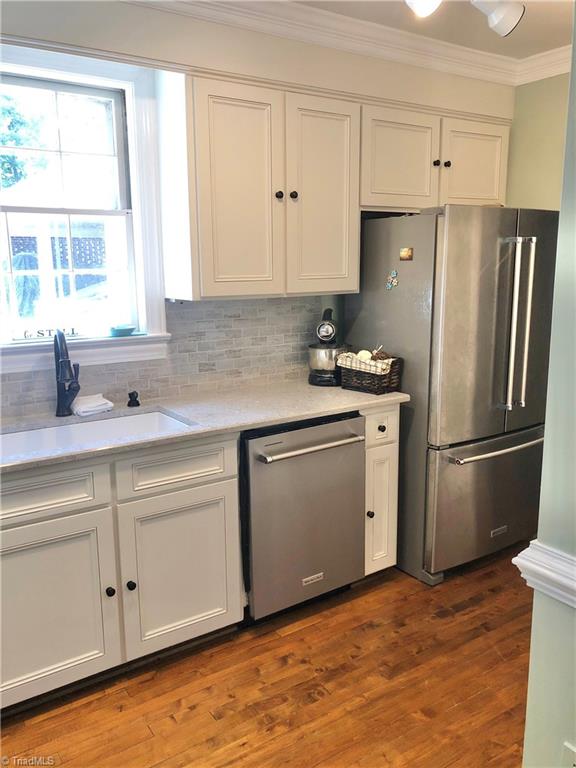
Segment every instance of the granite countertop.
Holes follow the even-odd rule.
[[[170,435],[141,434],[135,439],[128,430],[122,437],[111,440],[94,439],[83,442],[76,441],[64,449],[38,445],[24,453],[10,452],[2,445],[0,468],[14,470],[27,469],[63,462],[105,457],[109,454],[150,447],[164,447],[165,443],[176,444],[194,437],[207,437],[236,434],[244,430],[358,410],[377,410],[383,406],[410,401],[409,395],[397,392],[379,396],[342,389],[310,386],[305,379],[286,382],[243,385],[226,392],[200,393],[191,398],[183,400],[158,400],[136,409],[123,408],[93,417],[83,418],[74,416],[64,418],[49,417],[38,422],[6,424],[1,432],[9,433],[95,421],[159,411],[186,424],[187,428]]]

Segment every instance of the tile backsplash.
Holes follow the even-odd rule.
[[[307,363],[307,344],[314,342],[314,331],[321,314],[321,300],[317,297],[167,303],[167,330],[172,334],[166,359],[88,366],[83,366],[80,373],[81,395],[102,393],[119,407],[126,406],[128,390],[138,389],[142,402],[161,397],[183,397],[201,391],[227,388],[241,382],[278,380],[303,376]],[[34,373],[6,373],[1,376],[1,415],[4,420],[27,419],[53,414],[55,406],[54,370],[41,370]]]

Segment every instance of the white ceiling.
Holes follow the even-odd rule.
[[[501,38],[488,27],[485,16],[466,0],[445,0],[435,13],[424,19],[417,18],[402,0],[315,0],[311,2],[305,1],[298,3],[343,16],[397,29],[465,47],[518,59],[569,45],[571,40],[573,0],[522,0],[526,6],[525,15],[516,29],[507,38]]]

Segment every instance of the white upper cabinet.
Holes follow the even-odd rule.
[[[438,201],[440,152],[440,127],[441,119],[437,116],[393,109],[369,106],[362,106],[362,154],[361,177],[361,201],[363,206],[397,206],[422,208],[436,205]]]
[[[217,81],[196,80],[194,88],[196,153],[201,297],[252,295],[277,295],[285,292],[285,202],[274,195],[285,188],[284,161],[284,94],[273,90]]]
[[[509,127],[502,125],[441,117],[423,113],[368,106],[363,106],[362,115],[361,201],[363,207],[418,209],[451,203],[488,205],[505,203]]]
[[[287,292],[295,294],[330,292],[351,292],[359,290],[359,233],[360,222],[359,199],[359,149],[360,107],[354,103],[297,94],[286,94],[287,237]]]
[[[473,204],[505,204],[509,127],[458,119],[442,119],[442,166],[440,196],[440,203]]]

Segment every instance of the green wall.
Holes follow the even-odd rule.
[[[511,130],[508,172],[507,205],[513,207],[556,209],[560,207],[563,171],[565,134],[568,100],[569,74],[565,74],[516,87],[514,119]]]
[[[576,85],[576,42],[573,48],[572,78],[566,149],[555,284],[549,380],[538,541],[571,556],[576,556],[576,410],[574,404],[576,393]],[[524,760],[525,768],[556,768],[573,765],[573,759],[563,751],[563,743],[567,741],[576,746],[576,610],[567,604],[536,591],[534,602]],[[553,135],[559,138],[558,125]]]

